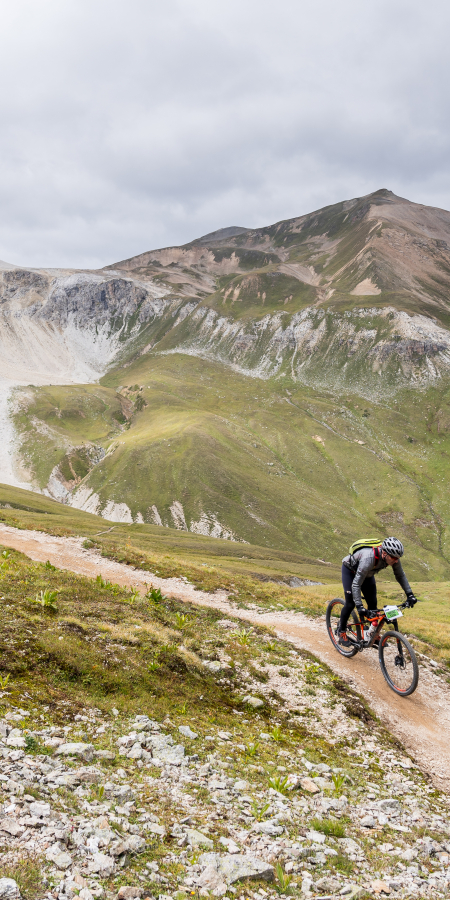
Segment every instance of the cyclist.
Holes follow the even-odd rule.
[[[409,584],[399,559],[404,553],[403,543],[395,537],[387,537],[380,546],[368,547],[355,551],[353,555],[346,556],[342,562],[342,578],[345,600],[337,630],[339,644],[347,648],[352,646],[346,634],[347,623],[352,610],[356,607],[361,618],[367,615],[370,619],[370,610],[376,609],[377,603],[377,589],[374,574],[392,565],[394,576],[406,594],[408,606],[413,607],[417,601]],[[362,602],[361,593],[366,601],[369,609],[367,613]]]

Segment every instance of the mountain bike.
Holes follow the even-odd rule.
[[[405,697],[411,695],[417,687],[419,678],[419,669],[414,650],[407,639],[399,630],[397,620],[403,615],[402,610],[408,607],[407,602],[397,606],[386,606],[382,609],[368,611],[362,619],[358,617],[355,610],[351,613],[346,630],[348,639],[352,645],[349,649],[338,644],[338,626],[340,615],[344,602],[336,598],[329,602],[326,613],[326,623],[328,634],[333,645],[340,654],[348,658],[366,649],[378,646],[378,658],[383,675],[390,688],[400,696]],[[394,629],[381,633],[385,624]],[[364,623],[363,618],[367,620],[368,624]]]

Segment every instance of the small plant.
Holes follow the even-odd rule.
[[[30,601],[39,605],[45,610],[54,612],[58,612],[58,607],[55,601],[57,597],[59,592],[55,590],[53,591],[47,588],[43,592],[42,590],[37,594],[35,599]]]
[[[334,793],[339,797],[342,793],[343,785],[345,781],[345,774],[336,774],[336,773],[332,775],[332,779],[334,786]]]
[[[285,894],[289,889],[292,880],[292,876],[286,874],[284,871],[280,862],[276,862],[275,871],[278,884],[277,889],[280,893]]]
[[[147,403],[144,398],[141,394],[139,394],[135,401],[135,409],[136,411],[140,411],[147,406]]]
[[[275,641],[271,641],[266,644],[266,648],[271,652],[272,652],[276,651],[277,647],[277,643]]]
[[[44,565],[44,568],[49,571],[56,571],[56,566],[54,566],[48,559]]]
[[[279,742],[282,740],[282,731],[280,726],[279,725],[275,725],[271,731],[271,735],[274,741]]]
[[[287,795],[288,791],[288,776],[277,775],[269,778],[269,787],[270,787],[279,793],[283,795]]]
[[[259,742],[255,741],[256,742],[250,742],[246,748],[246,755],[250,757],[254,757],[256,755],[258,747],[259,747]]]
[[[140,593],[138,589],[136,588],[130,588],[130,590],[129,594],[127,598],[127,601],[132,604],[136,600],[140,598]]]
[[[9,561],[11,555],[9,550],[4,550],[1,555],[0,569],[5,569],[8,565],[8,559]]]
[[[182,614],[178,611],[176,614],[176,622],[179,629],[182,630],[185,626],[187,622],[188,618],[186,614]]]
[[[251,637],[252,631],[251,629],[247,631],[246,629],[241,629],[238,631],[232,633],[236,636],[239,644],[245,646],[249,645]]]
[[[102,801],[104,796],[105,790],[105,786],[103,785],[99,785],[97,789],[97,797],[100,802]]]
[[[260,809],[256,801],[252,801],[252,813],[254,817],[259,823],[263,818],[267,811],[270,807],[270,803],[266,802]]]
[[[100,574],[96,576],[96,584],[101,588],[108,588],[109,584],[109,582],[104,580],[101,574]]]
[[[151,586],[145,595],[146,599],[153,603],[158,604],[164,602],[167,598],[164,596],[159,588],[155,588]]]
[[[305,680],[307,684],[314,684],[317,682],[320,671],[321,673],[321,668],[319,664],[315,663],[305,665]]]
[[[0,674],[0,688],[3,692],[5,690],[8,684],[10,678],[10,674],[7,675],[3,677]]]
[[[25,748],[27,753],[41,753],[43,748],[39,741],[31,734],[27,734],[25,737]]]
[[[149,672],[153,672],[160,668],[160,664],[156,657],[148,663],[147,667]]]
[[[310,827],[314,830],[329,836],[337,838],[341,838],[345,837],[345,829],[343,824],[335,819],[331,818],[320,819],[314,818],[309,823]]]
[[[169,654],[176,653],[178,648],[176,644],[172,642],[170,642],[163,644],[160,648],[159,653],[165,653]]]
[[[180,714],[185,715],[187,714],[187,702],[184,702],[181,706],[179,710]]]
[[[344,854],[339,851],[337,856],[333,856],[333,865],[335,869],[339,871],[343,874],[348,876],[352,874],[354,867],[352,861]]]

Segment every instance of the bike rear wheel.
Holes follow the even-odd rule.
[[[381,634],[379,648],[379,662],[384,677],[391,689],[401,696],[406,697],[413,693],[417,687],[419,678],[419,670],[417,660],[413,649],[404,635],[397,631],[389,631]]]
[[[331,641],[336,650],[342,655],[348,658],[352,657],[359,651],[355,645],[347,649],[338,644],[338,635],[335,634],[344,602],[337,598],[330,601],[327,607],[326,616],[326,621],[327,631]],[[355,612],[353,611],[348,621],[347,628],[347,634],[350,639],[360,642],[361,638],[361,630],[359,622]]]

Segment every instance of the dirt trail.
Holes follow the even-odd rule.
[[[422,666],[418,688],[411,698],[398,698],[388,687],[380,671],[376,652],[369,651],[348,660],[338,655],[332,646],[325,631],[325,617],[313,619],[302,614],[285,611],[275,612],[241,609],[228,600],[228,594],[222,591],[208,593],[197,590],[181,578],[165,579],[101,557],[97,552],[82,548],[82,538],[61,538],[34,531],[20,530],[0,523],[0,543],[21,551],[36,561],[49,561],[60,568],[90,577],[99,575],[123,586],[133,586],[145,591],[150,583],[177,599],[221,610],[225,613],[249,622],[273,628],[279,637],[288,640],[295,646],[310,651],[361,693],[391,732],[399,738],[413,755],[422,769],[430,774],[437,787],[450,793],[450,690],[444,680]]]

